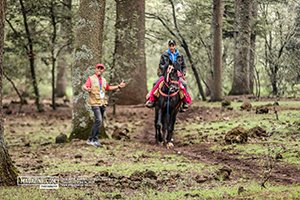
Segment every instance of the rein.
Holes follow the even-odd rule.
[[[178,94],[179,90],[178,90],[175,92],[170,94],[170,93],[167,94],[162,91],[160,87],[159,89],[159,92],[162,96],[167,97],[172,97]],[[168,84],[164,82],[164,84],[168,87],[170,86],[166,85]]]
[[[179,90],[179,88],[177,91],[170,94],[170,87],[168,83],[164,81],[163,80],[165,86],[166,85],[169,89],[169,90],[168,94],[167,94],[162,91],[162,86],[160,89],[159,87],[159,92],[162,96],[167,97],[172,97],[178,94]],[[170,82],[174,84],[175,84],[179,85],[179,81],[175,81],[171,80]]]

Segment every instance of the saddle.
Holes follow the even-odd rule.
[[[160,95],[159,89],[160,91],[162,87],[163,87],[164,83],[164,82],[163,80],[159,85],[159,87],[154,91],[153,95],[158,98]],[[185,96],[184,92],[181,88],[179,91],[180,99],[183,99]]]

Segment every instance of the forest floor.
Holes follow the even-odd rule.
[[[104,147],[98,148],[88,145],[82,140],[73,140],[63,144],[56,144],[55,139],[61,132],[69,136],[71,128],[71,107],[67,105],[60,107],[54,112],[45,101],[46,111],[38,114],[32,104],[23,106],[21,114],[17,112],[19,106],[8,101],[4,102],[5,128],[4,136],[9,148],[9,152],[20,176],[45,176],[56,177],[61,181],[59,189],[39,189],[39,185],[31,186],[20,185],[13,187],[5,187],[0,190],[1,199],[165,199],[296,199],[300,199],[300,100],[290,99],[279,100],[276,106],[273,100],[256,101],[250,100],[252,107],[241,110],[242,101],[232,99],[231,105],[223,108],[220,103],[195,102],[187,112],[178,114],[174,135],[174,149],[169,149],[155,144],[154,117],[154,110],[148,109],[142,106],[117,106],[116,115],[112,115],[112,108],[107,109],[105,124],[107,132],[110,138],[100,140]]]

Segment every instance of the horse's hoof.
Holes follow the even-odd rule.
[[[166,146],[167,149],[170,149],[174,147],[173,143],[169,142],[168,142]]]
[[[163,146],[165,144],[162,142],[156,142],[157,146]]]

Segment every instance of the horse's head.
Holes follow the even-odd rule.
[[[176,65],[172,65],[170,64],[167,69],[166,71],[165,69],[164,80],[165,82],[169,87],[171,93],[176,92],[178,89],[179,91],[179,84],[178,69]]]

